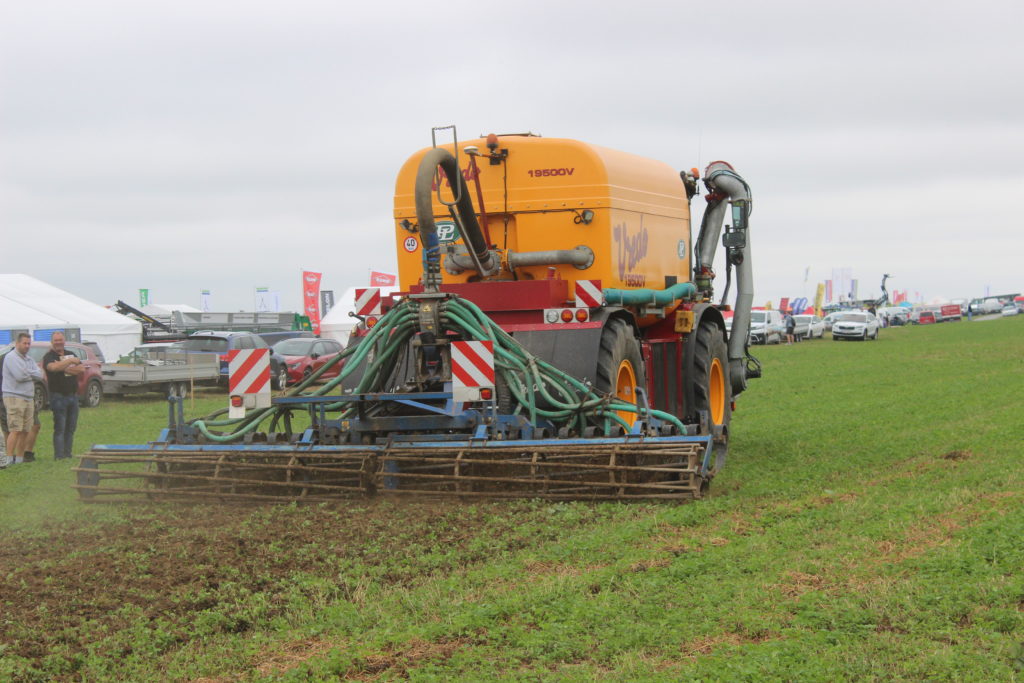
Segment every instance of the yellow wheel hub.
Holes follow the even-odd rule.
[[[616,375],[615,393],[616,397],[631,403],[636,403],[637,399],[635,391],[637,385],[635,372],[630,360],[622,360],[619,365]],[[616,414],[628,424],[633,425],[637,419],[636,413],[627,411],[616,411]]]
[[[709,407],[711,415],[711,419],[714,424],[722,424],[725,418],[726,404],[726,391],[724,370],[721,361],[717,358],[713,358],[709,374],[709,385],[708,389]]]

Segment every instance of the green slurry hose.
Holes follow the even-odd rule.
[[[443,331],[456,333],[464,340],[493,341],[496,372],[500,375],[514,402],[513,414],[524,414],[533,425],[543,418],[559,426],[582,431],[589,424],[609,434],[613,424],[628,429],[629,425],[614,412],[638,412],[637,405],[598,392],[591,386],[565,373],[530,353],[471,302],[453,295],[439,306]],[[373,355],[354,393],[382,393],[399,358],[418,329],[415,303],[403,299],[387,312],[358,344],[348,349],[288,391],[287,396],[322,396],[331,394],[373,351]],[[219,419],[227,410],[221,410],[191,423],[212,442],[226,443],[241,439],[270,418],[273,426],[292,406],[273,406],[238,419]],[[659,293],[652,290],[604,290],[609,302],[619,303],[618,297],[622,294],[622,303],[650,303],[664,305],[694,291],[692,284],[684,283]],[[339,419],[353,417],[357,407],[347,401],[325,405],[325,410],[339,413]],[[324,373],[344,359],[345,364],[338,376],[321,386],[309,389]],[[686,428],[676,417],[663,411],[651,410],[650,415],[672,424],[683,433]],[[673,297],[663,303],[665,296]]]

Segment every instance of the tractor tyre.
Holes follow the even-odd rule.
[[[638,402],[635,390],[638,387],[646,389],[646,380],[640,345],[630,325],[622,319],[612,318],[602,331],[597,367],[595,387],[601,392],[612,394],[617,398],[632,403]],[[629,411],[616,411],[617,415],[630,425],[636,421],[637,414]]]
[[[731,417],[731,382],[728,376],[729,365],[727,344],[723,332],[716,324],[702,321],[696,333],[693,363],[687,374],[687,381],[693,385],[694,406],[688,413],[695,414],[700,411],[706,411],[710,421],[710,427],[723,426],[727,437]]]

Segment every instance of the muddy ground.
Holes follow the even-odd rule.
[[[160,651],[167,653],[209,633],[241,633],[284,613],[298,577],[311,576],[330,586],[328,598],[346,599],[348,591],[369,575],[378,584],[411,584],[430,575],[487,560],[497,554],[555,537],[560,529],[541,523],[548,513],[542,505],[530,502],[474,505],[441,502],[381,503],[304,507],[179,506],[167,505],[127,508],[118,523],[76,522],[15,535],[0,545],[0,562],[8,581],[0,583],[1,645],[4,653],[27,659],[33,667],[54,671],[53,656],[61,657],[69,679],[96,642],[115,643],[121,652],[103,652],[104,657],[122,657],[131,653],[131,639],[107,637],[125,630],[160,630]],[[262,606],[254,619],[253,595]],[[199,628],[197,615],[205,615]]]

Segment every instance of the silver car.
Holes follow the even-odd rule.
[[[836,314],[832,328],[833,341],[838,341],[842,339],[874,340],[878,338],[879,321],[872,313],[860,311],[858,312],[844,312]]]
[[[796,322],[796,330],[798,335],[802,334],[804,339],[822,338],[825,331],[825,325],[823,320],[816,315],[806,314],[793,316]]]

